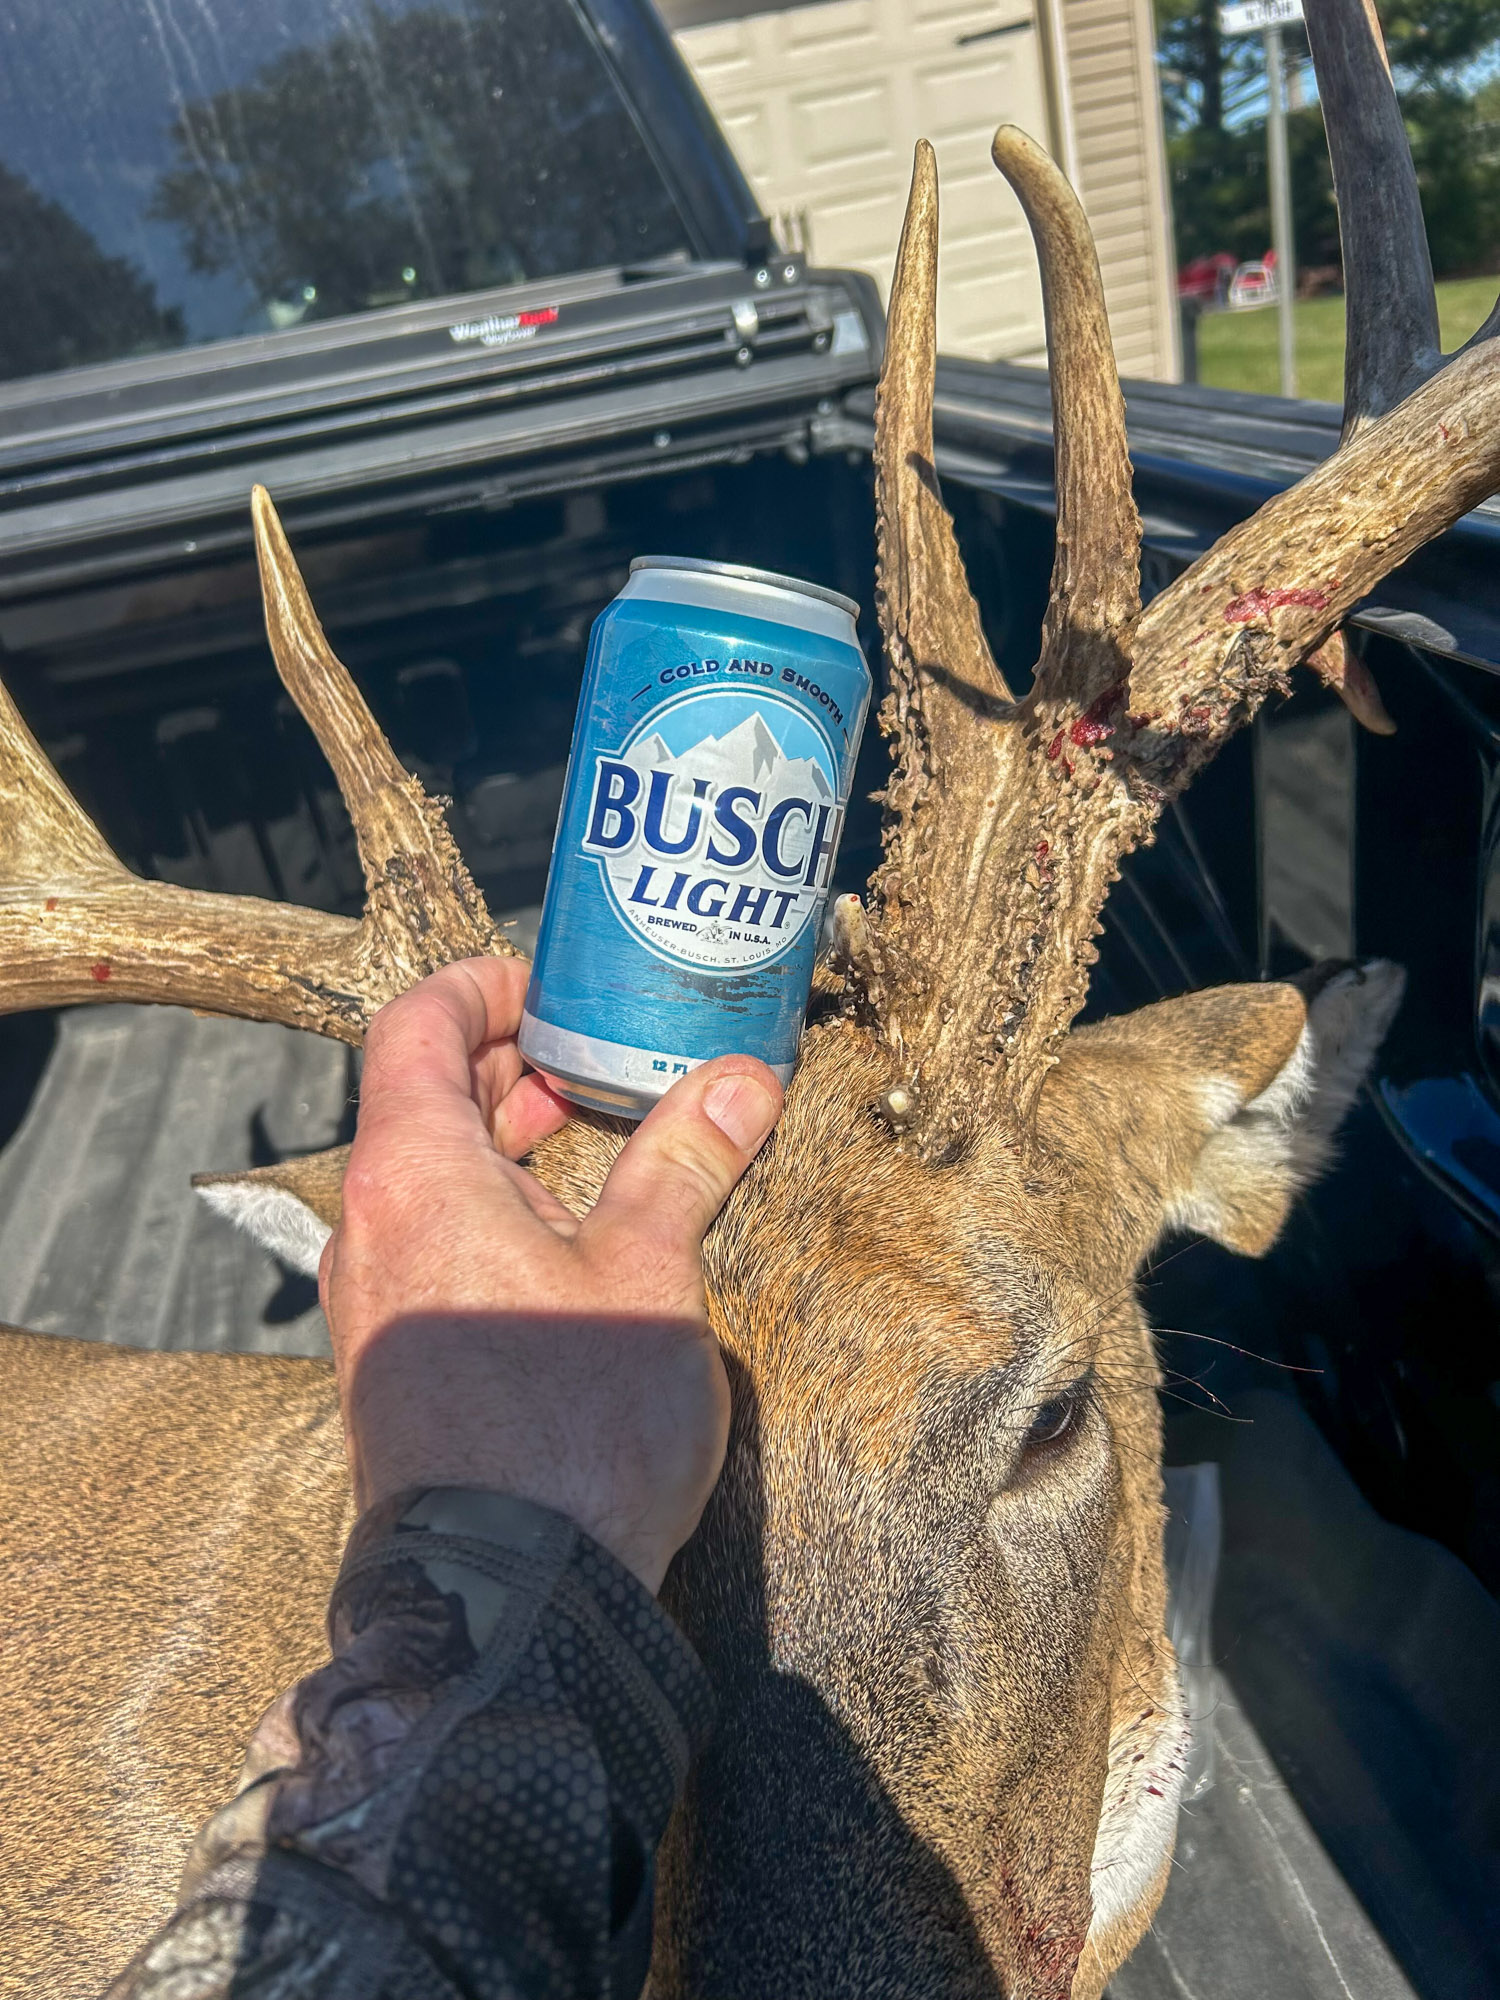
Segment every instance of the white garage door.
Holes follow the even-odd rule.
[[[1030,240],[1019,206],[989,161],[989,143],[997,123],[1015,122],[1048,144],[1046,97],[1037,26],[1028,0],[832,0],[762,12],[742,11],[726,0],[666,0],[662,10],[767,213],[805,214],[812,259],[825,265],[865,269],[887,291],[917,138],[929,137],[937,150],[941,181],[940,345],[945,353],[1040,358],[1044,345],[1040,289]]]

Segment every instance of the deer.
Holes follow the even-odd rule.
[[[1193,776],[1305,663],[1368,716],[1376,699],[1341,637],[1345,617],[1379,579],[1500,485],[1500,312],[1444,362],[1414,174],[1377,24],[1364,0],[1308,0],[1308,16],[1340,203],[1349,309],[1345,431],[1338,452],[1229,533],[1143,608],[1125,421],[1097,259],[1078,197],[1038,143],[1002,127],[992,155],[1029,217],[1044,282],[1056,460],[1057,556],[1033,682],[1013,692],[991,659],[935,472],[932,418],[938,189],[932,149],[919,145],[893,282],[876,420],[877,592],[888,666],[884,852],[865,898],[841,898],[780,1128],[723,1213],[705,1249],[711,1318],[731,1370],[735,1417],[722,1482],[664,1592],[715,1681],[721,1717],[660,1852],[652,1994],[662,1999],[1095,2000],[1152,1919],[1171,1861],[1187,1727],[1165,1624],[1157,1365],[1135,1280],[1154,1244],[1181,1230],[1260,1256],[1330,1149],[1400,997],[1400,970],[1377,961],[1169,998],[1126,1017],[1077,1026],[1111,881]],[[332,1370],[311,1360],[133,1351],[9,1330],[0,1337],[4,1575],[4,1990],[70,2000],[97,1993],[165,1915],[191,1834],[230,1788],[242,1745],[271,1699],[327,1655],[320,1615],[352,1517]],[[252,506],[272,656],[340,781],[369,890],[360,919],[142,881],[119,863],[0,694],[0,1004],[11,1010],[130,999],[275,1021],[356,1045],[380,1005],[451,959],[506,950],[435,803],[400,766],[322,632],[269,496]],[[341,1153],[206,1181],[205,1196],[310,1271],[338,1218]],[[583,1113],[536,1150],[533,1169],[578,1214],[592,1202],[627,1128]]]

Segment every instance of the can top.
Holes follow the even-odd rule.
[[[784,590],[830,604],[857,620],[860,608],[857,602],[830,588],[789,576],[752,567],[705,559],[660,555],[647,555],[634,558],[629,566],[631,574],[648,569],[657,569],[705,573]]]

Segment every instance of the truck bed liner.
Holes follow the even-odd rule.
[[[334,1144],[345,1138],[353,1081],[353,1053],[334,1043],[269,1024],[198,1018],[171,1008],[117,1005],[62,1014],[55,1048],[23,1124],[0,1156],[0,1320],[41,1331],[157,1348],[327,1354],[327,1333],[311,1282],[293,1275],[205,1207],[188,1187],[191,1173],[252,1165]]]

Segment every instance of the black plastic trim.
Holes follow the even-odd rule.
[[[1182,568],[1213,544],[1225,530],[1306,474],[1336,449],[1342,420],[1338,406],[1182,385],[1125,382],[1126,419],[1146,548]],[[933,425],[940,474],[1045,514],[1054,510],[1050,389],[1046,370],[1007,363],[939,359]],[[1500,674],[1500,499],[1488,500],[1387,578],[1352,612],[1353,623],[1490,672]],[[846,413],[872,435],[874,392],[860,390],[846,401]]]
[[[663,21],[648,0],[573,0],[588,23],[642,135],[692,232],[700,258],[731,258],[743,263],[764,255],[770,240],[757,200]]]
[[[680,276],[632,286],[607,273],[531,341],[491,351],[454,349],[447,333],[452,301],[383,329],[352,322],[350,342],[320,345],[295,377],[258,342],[233,343],[223,399],[192,373],[166,393],[158,382],[132,398],[112,384],[71,384],[37,429],[0,447],[0,600],[192,560],[247,543],[249,484],[265,482],[298,521],[348,525],[403,513],[506,505],[519,494],[576,486],[582,460],[600,477],[623,476],[764,449],[827,449],[818,428],[849,388],[874,379],[882,330],[873,289],[840,273],[809,274],[781,264],[763,289],[741,266],[691,267]],[[520,304],[515,295],[460,303],[465,311]],[[754,306],[754,331],[744,331],[746,306]]]

